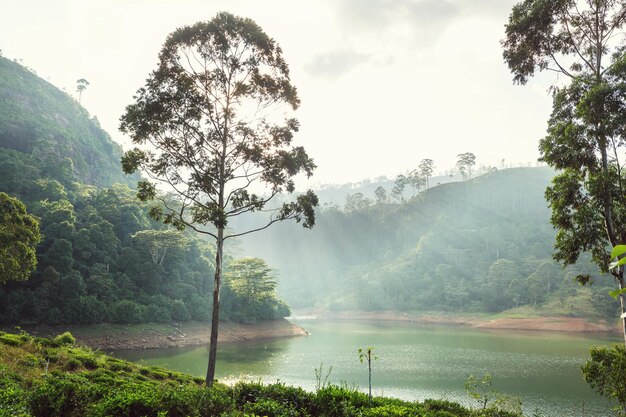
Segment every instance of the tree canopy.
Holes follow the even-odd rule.
[[[626,192],[624,185],[623,161],[619,159],[624,147],[626,107],[626,61],[624,55],[624,25],[626,21],[626,3],[613,0],[589,0],[581,2],[569,0],[526,0],[514,6],[506,28],[506,37],[503,43],[505,60],[514,75],[514,81],[523,84],[538,71],[552,71],[564,75],[568,82],[553,85],[553,111],[548,123],[548,134],[540,143],[541,159],[561,171],[546,192],[546,197],[552,209],[552,224],[558,229],[554,257],[566,265],[574,264],[583,252],[589,252],[602,272],[607,272],[610,258],[610,247],[626,242]],[[611,271],[620,290],[624,288],[623,266]],[[622,293],[620,297],[622,312],[626,311],[626,301]],[[589,275],[580,275],[578,281],[583,284],[589,281]],[[626,344],[626,319],[622,320],[624,338]]]
[[[278,221],[294,219],[307,227],[314,226],[314,208],[319,201],[312,191],[299,195],[292,201],[274,207],[270,203],[278,194],[295,192],[294,176],[301,173],[310,177],[315,167],[302,146],[293,146],[293,138],[299,127],[298,121],[291,114],[300,104],[296,88],[291,84],[288,67],[282,56],[282,50],[254,21],[223,12],[208,21],[180,28],[169,35],[160,53],[158,67],[149,77],[145,86],[139,90],[134,104],[129,105],[121,119],[121,129],[130,135],[137,147],[125,153],[122,162],[124,172],[131,173],[140,170],[151,180],[139,182],[139,198],[143,200],[159,199],[162,203],[152,209],[152,216],[181,229],[187,227],[214,238],[216,243],[216,264],[213,291],[213,312],[207,383],[211,384],[214,378],[224,240],[264,229]],[[265,223],[242,231],[226,230],[230,219],[254,212],[268,213]],[[157,182],[173,191],[168,199],[162,198],[157,192]]]
[[[37,262],[35,249],[41,238],[39,230],[39,223],[35,218],[27,213],[24,204],[17,199],[9,196],[5,193],[0,192],[0,284],[12,280],[27,280],[31,273],[36,268]]]

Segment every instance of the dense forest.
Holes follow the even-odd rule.
[[[423,186],[421,192],[406,191],[402,199],[391,199],[391,189],[369,195],[358,192],[347,195],[343,208],[329,199],[319,213],[314,231],[304,231],[295,224],[278,224],[274,229],[243,238],[226,253],[264,257],[280,274],[279,291],[293,306],[338,309],[364,309],[435,310],[457,312],[496,312],[523,306],[563,314],[613,317],[618,305],[606,294],[612,283],[608,277],[598,277],[592,287],[579,287],[572,281],[579,273],[594,274],[596,270],[586,259],[564,270],[551,259],[554,235],[543,193],[554,173],[550,168],[518,168],[492,171],[470,180]],[[75,100],[16,63],[0,57],[1,106],[5,109],[0,120],[0,190],[25,202],[29,212],[40,219],[43,239],[37,249],[38,267],[27,282],[11,282],[0,286],[0,322],[74,323],[209,320],[214,256],[212,245],[192,234],[182,233],[151,220],[147,204],[138,202],[129,186],[138,178],[123,176],[118,162],[122,151]],[[237,260],[223,290],[223,318],[250,322],[289,315],[287,304],[275,298],[276,274],[261,259]],[[236,222],[230,226],[236,229],[251,226]],[[367,192],[380,188],[368,181]]]
[[[467,181],[444,184],[425,190],[402,203],[359,193],[348,195],[343,206],[330,203],[318,215],[316,228],[307,234],[290,224],[281,224],[272,231],[272,245],[267,244],[267,237],[255,236],[244,241],[244,251],[264,257],[280,270],[282,278],[279,291],[294,306],[339,309],[366,309],[437,310],[455,312],[497,312],[526,305],[535,309],[574,315],[592,314],[597,317],[615,317],[618,305],[607,293],[613,282],[609,276],[600,276],[588,259],[582,259],[576,266],[564,269],[551,259],[555,232],[549,222],[550,213],[542,193],[555,173],[549,167],[496,170]],[[574,277],[582,273],[596,275],[593,286],[585,288],[574,283]]]
[[[16,63],[0,57],[0,190],[24,202],[29,213],[39,218],[43,238],[37,249],[37,269],[26,282],[10,281],[0,286],[0,322],[93,323],[106,321],[121,322],[208,320],[210,313],[209,297],[212,285],[214,251],[209,243],[194,236],[174,230],[150,219],[147,205],[138,202],[128,184],[136,184],[137,176],[124,176],[120,166],[121,150],[75,100]],[[248,322],[290,315],[288,307],[274,296],[275,281],[268,266],[260,259],[228,260],[234,262],[223,291],[222,317]]]

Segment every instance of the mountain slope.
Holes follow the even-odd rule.
[[[550,211],[542,195],[554,174],[550,168],[516,168],[489,173],[468,181],[443,184],[421,193],[404,204],[379,204],[348,212],[335,209],[323,210],[319,213],[315,228],[309,232],[294,224],[282,224],[262,234],[248,236],[242,241],[245,253],[265,258],[280,271],[281,293],[294,307],[317,306],[336,308],[466,311],[501,311],[523,305],[539,306],[555,303],[565,312],[581,313],[575,305],[584,298],[587,312],[591,307],[599,315],[611,316],[614,305],[605,291],[612,281],[600,276],[592,288],[577,288],[571,279],[579,273],[597,274],[597,269],[584,259],[574,268],[563,269],[551,259],[555,232],[549,222]]]
[[[58,176],[59,167],[64,168],[66,178],[52,178],[58,180],[74,181],[97,186],[110,186],[115,183],[135,184],[136,179],[124,175],[120,168],[121,147],[113,141],[105,131],[101,129],[95,117],[91,118],[86,111],[74,99],[51,84],[40,78],[22,66],[5,58],[0,57],[0,148],[12,149],[32,156],[57,175],[46,176]]]

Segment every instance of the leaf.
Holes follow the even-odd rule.
[[[614,269],[619,266],[626,265],[626,257],[622,258],[617,261],[611,262],[609,265],[609,269]]]
[[[611,254],[611,259],[613,259],[617,257],[626,253],[626,245],[617,245],[613,247]]]
[[[626,293],[626,288],[621,288],[623,289],[614,290],[609,292],[609,295],[615,299],[617,300],[619,296],[620,295]]]

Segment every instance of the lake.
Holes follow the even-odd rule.
[[[468,374],[492,374],[494,388],[502,392],[520,397],[525,411],[530,415],[535,410],[540,410],[544,416],[607,416],[610,405],[607,400],[595,394],[582,379],[580,367],[587,360],[589,347],[619,342],[619,338],[602,334],[581,334],[495,330],[480,330],[457,326],[429,325],[381,322],[334,322],[311,320],[291,320],[311,332],[308,337],[263,341],[221,344],[218,351],[217,375],[220,380],[248,379],[269,382],[278,381],[312,390],[315,386],[315,369],[323,363],[324,371],[332,367],[329,379],[332,383],[344,383],[367,390],[367,365],[359,363],[357,349],[372,346],[377,359],[372,366],[373,394],[396,397],[408,400],[446,399],[473,406],[463,387]],[[195,347],[113,352],[118,357],[202,376],[206,374],[207,347]]]

